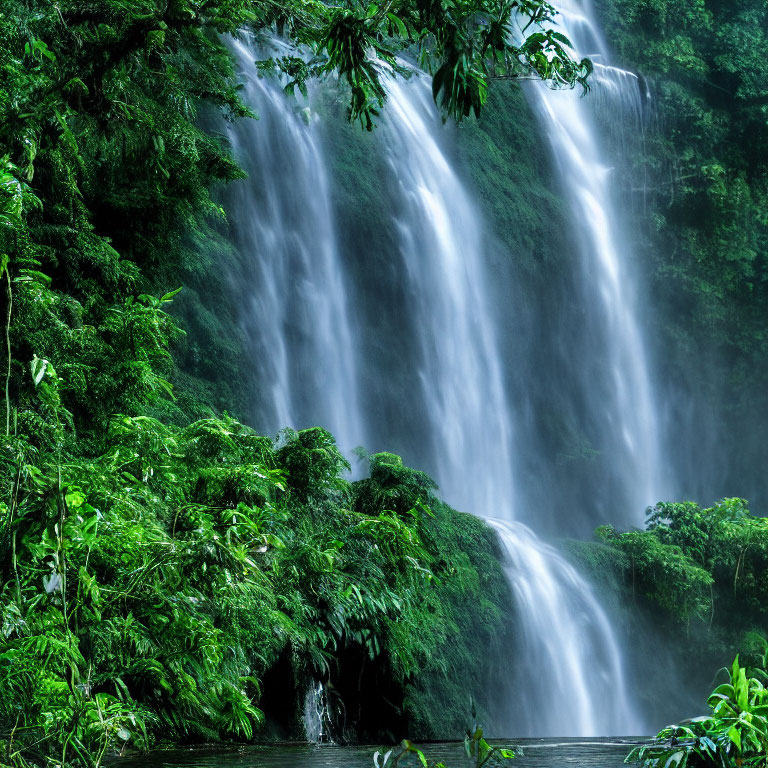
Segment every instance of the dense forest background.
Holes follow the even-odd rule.
[[[766,155],[764,151],[768,110],[764,85],[766,9],[760,2],[720,3],[670,3],[600,2],[606,29],[621,63],[643,74],[652,101],[648,130],[633,159],[646,178],[642,204],[634,205],[640,257],[651,266],[653,302],[665,310],[655,318],[659,328],[660,355],[667,367],[670,389],[679,388],[681,400],[704,396],[718,417],[712,424],[699,424],[697,436],[710,453],[694,457],[684,474],[699,481],[689,481],[688,494],[703,499],[709,490],[702,474],[709,474],[762,507],[765,503],[760,467],[765,465],[765,445],[750,425],[765,422],[766,404],[764,393],[766,326]],[[695,430],[695,414],[680,414],[679,429]],[[720,451],[713,441],[727,440],[727,450]]]
[[[232,60],[218,37],[246,24],[284,23],[298,34],[330,34],[331,19],[313,22],[292,6],[277,16],[249,3],[110,3],[0,3],[0,44],[5,54],[0,89],[0,247],[5,347],[3,433],[0,461],[0,761],[20,765],[56,759],[89,764],[117,745],[150,746],[160,741],[272,738],[300,735],[303,697],[312,680],[323,679],[334,703],[338,739],[454,736],[464,728],[471,694],[488,723],[504,716],[495,681],[501,648],[515,647],[514,607],[493,534],[481,521],[441,504],[430,479],[387,452],[367,456],[371,476],[352,483],[332,436],[320,428],[265,437],[247,426],[258,396],[246,372],[252,367],[231,280],[245,268],[229,239],[225,187],[243,177],[215,126],[222,120],[254,118],[240,100]],[[668,503],[655,509],[648,530],[624,532],[601,526],[594,541],[568,543],[572,555],[612,597],[619,625],[634,642],[637,665],[662,643],[669,649],[637,695],[670,719],[703,691],[713,670],[767,622],[768,525],[737,498],[716,502],[709,488],[727,487],[764,513],[761,485],[765,450],[758,425],[765,424],[766,264],[766,7],[756,0],[726,3],[685,0],[601,0],[607,36],[625,67],[641,74],[650,94],[643,141],[630,142],[630,160],[647,180],[642,189],[625,188],[639,263],[650,281],[657,349],[678,402],[695,397],[709,403],[715,423],[704,426],[681,408],[671,422],[687,433],[698,429],[709,458],[685,469],[688,503]],[[523,90],[502,80],[485,93],[476,82],[442,92],[445,111],[469,117],[455,128],[457,159],[487,205],[499,264],[513,259],[522,292],[558,298],[552,277],[568,254],[568,228],[549,155]],[[343,119],[376,117],[377,89],[360,79],[366,63],[332,59],[326,73],[341,72],[348,89],[318,108],[330,118],[326,141],[338,147],[336,208],[361,212],[351,239],[375,257],[379,204],[367,132]],[[419,20],[375,17],[380,38],[417,35]],[[580,437],[553,418],[542,437],[568,456]],[[581,455],[561,471],[589,472],[588,458]]]

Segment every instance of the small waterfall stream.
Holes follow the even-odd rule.
[[[305,734],[307,741],[314,744],[332,743],[330,722],[332,717],[329,709],[326,690],[322,682],[312,681],[306,692],[304,700],[303,719]]]

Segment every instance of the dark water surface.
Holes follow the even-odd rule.
[[[371,746],[344,747],[329,745],[291,745],[252,746],[226,749],[219,747],[154,752],[144,756],[119,759],[112,764],[112,768],[373,768],[372,754],[381,747]],[[493,740],[496,746],[520,746],[523,753],[510,764],[510,768],[562,768],[567,765],[576,768],[619,768],[634,745],[640,742],[636,739],[620,739],[575,738],[571,739],[522,739],[511,742]],[[471,768],[475,764],[465,757],[462,742],[426,744],[423,749],[430,762],[441,760],[450,768]],[[410,762],[401,766],[415,764]]]

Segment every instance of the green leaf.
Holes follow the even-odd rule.
[[[675,768],[681,764],[687,756],[686,752],[684,750],[680,750],[675,752],[669,756],[664,764],[664,768]]]
[[[18,278],[21,283],[22,278],[26,278],[26,282],[36,282],[46,287],[50,287],[52,281],[51,277],[37,270],[27,269],[21,269],[19,272],[22,277]]]
[[[160,300],[160,304],[170,302],[173,298],[181,292],[184,286],[178,288],[163,295]]]
[[[41,383],[46,373],[49,364],[47,360],[35,356],[31,362],[31,369],[33,381],[36,387]]]
[[[572,43],[568,37],[562,33],[552,30],[550,34],[551,38],[558,41],[563,44],[571,48],[573,47]]]
[[[403,21],[395,14],[390,12],[386,16],[395,27],[399,35],[404,39],[408,39],[409,37],[407,29]]]

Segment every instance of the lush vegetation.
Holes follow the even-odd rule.
[[[255,705],[269,670],[285,676],[273,684],[294,689],[296,719],[302,693],[314,677],[334,683],[349,707],[361,694],[361,686],[379,685],[404,699],[408,683],[418,689],[420,675],[440,677],[429,665],[447,664],[453,657],[468,666],[446,684],[466,682],[483,671],[477,648],[465,647],[447,655],[436,652],[455,631],[472,643],[460,624],[473,616],[500,633],[503,579],[493,583],[462,549],[493,552],[493,537],[474,518],[461,518],[433,501],[429,479],[387,454],[371,457],[371,478],[352,485],[341,476],[346,465],[329,434],[319,429],[283,434],[277,446],[231,419],[207,419],[177,429],[150,418],[121,416],[111,422],[105,454],[75,462],[55,446],[45,451],[15,437],[11,508],[4,507],[3,642],[0,663],[4,761],[15,764],[38,755],[58,755],[61,762],[98,760],[116,740],[146,746],[162,736],[180,739],[252,738],[265,716]],[[68,419],[57,398],[57,376],[49,364],[35,373],[41,396],[49,398],[61,424]],[[378,728],[361,713],[348,712],[348,736]],[[445,540],[445,532],[471,537],[472,547],[452,545]]]
[[[250,120],[223,37],[243,27],[288,38],[293,54],[261,63],[301,92],[309,78],[340,77],[348,116],[370,129],[386,98],[382,79],[408,49],[435,75],[434,97],[447,116],[464,117],[481,112],[493,80],[544,76],[554,87],[586,86],[591,64],[568,59],[563,36],[548,28],[553,8],[541,0],[351,3],[184,0],[0,1],[0,272],[3,300],[3,402],[0,429],[0,764],[99,765],[110,751],[158,743],[296,735],[304,691],[318,678],[345,707],[336,724],[338,738],[427,737],[459,731],[470,692],[487,709],[493,707],[489,648],[508,641],[510,598],[489,529],[437,501],[431,480],[388,453],[369,456],[370,476],[353,484],[331,435],[320,429],[263,438],[242,422],[251,391],[236,375],[244,355],[236,317],[226,298],[227,223],[214,191],[243,176],[220,137],[203,129],[209,117]],[[617,34],[637,21],[648,33],[629,54],[648,49],[647,66],[686,70],[666,99],[688,107],[671,139],[653,144],[660,169],[673,154],[688,164],[659,190],[659,235],[675,254],[659,271],[686,290],[685,316],[717,329],[720,344],[763,352],[764,176],[752,137],[763,131],[759,68],[736,38],[744,28],[761,44],[762,6],[752,5],[745,20],[726,20],[727,7],[685,12],[682,42],[669,52],[660,44],[675,13],[645,19],[645,5],[618,2]],[[768,531],[737,499],[703,510],[691,504],[660,506],[646,532],[600,531],[600,543],[579,547],[583,562],[607,566],[616,587],[674,626],[713,628],[697,648],[714,656],[748,630],[765,623]],[[511,220],[525,222],[529,250],[558,227],[543,221],[558,207],[548,190],[506,192],[497,180],[491,189],[499,232],[509,236]],[[530,138],[529,120],[513,126],[470,122],[467,141],[489,153],[489,135],[502,128],[515,146]],[[720,53],[704,65],[679,53],[719,35]],[[477,763],[499,757],[474,734]],[[490,160],[500,170],[518,161],[497,151]],[[716,99],[736,81],[736,106]],[[716,156],[726,138],[728,157]]]
[[[656,768],[660,766],[710,766],[714,768],[732,768],[739,766],[762,768],[768,764],[768,690],[764,684],[768,679],[768,653],[763,653],[760,667],[753,669],[742,667],[737,656],[730,668],[722,670],[727,674],[727,681],[717,686],[708,699],[711,714],[666,727],[657,736],[653,743],[636,748],[627,758],[627,762],[637,761],[645,768]],[[768,645],[763,640],[763,648],[768,650]]]
[[[768,10],[762,0],[697,0],[599,0],[604,27],[621,65],[641,74],[641,88],[651,91],[642,142],[624,144],[634,150],[631,194],[640,237],[639,252],[651,275],[653,301],[664,350],[661,354],[669,376],[683,390],[680,395],[706,401],[717,421],[710,433],[702,429],[697,439],[704,443],[717,433],[719,462],[690,469],[717,476],[719,484],[764,506],[761,483],[744,488],[745,471],[759,477],[766,458],[764,443],[750,426],[766,417],[763,394],[768,333],[768,155],[765,150],[768,133],[768,63],[764,55],[768,41]],[[634,136],[640,133],[636,124],[625,129]]]
[[[571,542],[568,546],[572,556],[604,589],[606,596],[614,595],[615,606],[633,641],[629,644],[642,660],[664,637],[665,655],[656,659],[657,672],[646,662],[642,662],[646,684],[639,687],[637,695],[648,702],[649,711],[665,713],[664,703],[657,700],[663,690],[672,712],[690,704],[675,689],[683,685],[686,692],[702,689],[710,683],[711,670],[723,664],[736,648],[752,648],[753,638],[764,634],[768,625],[768,519],[752,515],[742,499],[725,499],[707,509],[692,502],[659,504],[651,510],[647,529],[620,533],[609,526],[598,527],[594,542]],[[757,664],[756,652],[745,657],[750,663]]]
[[[597,538],[618,552],[626,583],[631,584],[633,593],[653,603],[673,620],[684,623],[697,619],[711,622],[721,611],[724,615],[719,621],[729,623],[735,631],[745,631],[764,622],[768,604],[764,575],[768,566],[768,519],[752,516],[742,499],[725,499],[710,508],[702,509],[694,502],[659,504],[653,509],[648,521],[648,530],[617,534],[609,525],[598,528]]]
[[[385,97],[381,79],[399,52],[413,46],[435,77],[435,97],[448,116],[480,111],[491,79],[542,76],[556,86],[584,85],[591,65],[567,58],[564,38],[547,26],[553,8],[538,0],[510,2],[345,4],[184,0],[28,2],[0,4],[0,273],[3,283],[3,410],[0,467],[0,760],[5,764],[99,764],[114,747],[151,745],[159,738],[193,740],[295,734],[301,695],[312,679],[321,678],[347,705],[340,737],[408,729],[417,736],[454,731],[464,723],[466,690],[483,700],[490,656],[480,651],[504,640],[509,594],[496,558],[494,536],[480,523],[438,503],[430,480],[386,453],[370,457],[370,478],[351,485],[332,437],[320,429],[265,439],[223,411],[242,413],[251,392],[234,374],[243,353],[235,318],[223,297],[222,260],[228,258],[225,217],[213,194],[216,186],[243,176],[221,138],[202,130],[210,114],[249,120],[223,36],[246,26],[266,35],[278,31],[295,46],[295,55],[261,63],[286,74],[300,91],[309,77],[341,76],[351,116],[370,128]],[[189,337],[168,310],[181,303]],[[373,701],[362,690],[382,691]]]

